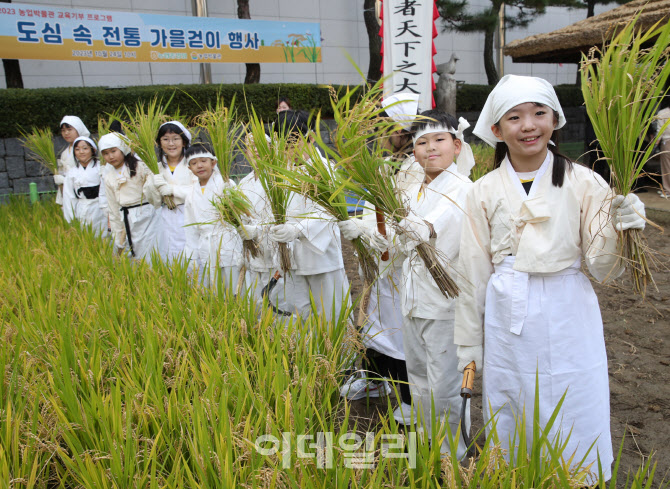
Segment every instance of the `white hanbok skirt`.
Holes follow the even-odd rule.
[[[483,374],[484,414],[486,423],[495,414],[497,434],[503,448],[514,454],[516,447],[508,447],[508,440],[513,440],[517,426],[525,411],[525,426],[528,443],[532,442],[534,399],[537,374],[539,390],[539,422],[544,427],[563,395],[567,393],[557,419],[548,436],[550,443],[557,436],[569,440],[562,456],[566,461],[575,453],[574,463],[585,457],[585,465],[592,464],[590,471],[597,475],[599,456],[606,479],[610,478],[613,457],[610,426],[608,370],[602,322],[598,301],[589,280],[580,270],[580,260],[567,269],[553,274],[528,274],[513,270],[514,257],[508,256],[495,270],[489,281],[486,294],[484,364]]]

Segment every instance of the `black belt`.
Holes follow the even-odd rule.
[[[140,207],[148,204],[148,202],[144,202],[139,204],[128,206],[123,206],[119,208],[123,213],[124,224],[131,253],[132,256],[135,257],[135,253],[133,247],[132,239],[131,234],[128,217],[128,212],[130,209]]]
[[[77,198],[82,198],[80,194],[82,192],[85,199],[93,199],[98,198],[100,185],[85,187],[81,187],[77,189],[75,193]]]

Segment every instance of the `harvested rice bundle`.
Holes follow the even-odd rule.
[[[135,107],[134,111],[126,107],[126,112],[128,120],[125,124],[126,133],[125,135],[132,149],[147,166],[155,176],[160,173],[158,158],[156,151],[155,139],[162,123],[168,120],[165,111],[170,102],[161,106],[156,96],[145,106],[145,102],[138,102]],[[172,210],[176,207],[172,196],[163,196],[163,201],[168,208]]]
[[[241,191],[234,187],[227,187],[223,189],[221,196],[212,202],[216,210],[219,220],[232,226],[238,229],[244,229],[243,225],[245,218],[251,218],[253,214],[253,206],[249,200]],[[257,243],[253,240],[241,235],[243,242],[243,251],[247,256],[258,257],[260,252]]]
[[[40,163],[54,175],[58,173],[56,156],[53,141],[53,132],[48,128],[40,129],[34,126],[31,133],[20,132],[24,140],[23,145],[30,151],[33,158]]]
[[[592,123],[604,156],[611,169],[612,183],[617,193],[624,196],[630,193],[645,164],[651,157],[653,149],[666,124],[651,141],[646,141],[641,135],[649,134],[651,125],[660,103],[667,92],[665,88],[670,74],[670,49],[670,25],[666,22],[656,24],[647,30],[636,29],[636,19],[628,24],[607,44],[601,48],[592,48],[588,55],[583,55],[581,64],[582,78],[582,90],[588,115]],[[644,295],[648,284],[655,284],[650,270],[646,244],[643,234],[638,228],[620,231],[620,255],[630,268],[634,292]]]
[[[263,121],[253,111],[249,124],[249,130],[253,138],[256,151],[250,158],[250,162],[265,192],[268,204],[272,212],[275,224],[285,224],[288,206],[291,193],[287,188],[281,185],[282,179],[276,169],[286,170],[293,166],[289,149],[290,145],[284,131],[274,134],[272,139],[266,137]],[[286,273],[290,270],[291,266],[290,252],[287,243],[278,243],[278,252],[281,270]]]
[[[239,149],[241,140],[245,133],[243,124],[237,120],[236,110],[234,108],[235,98],[233,95],[229,108],[225,106],[222,96],[217,98],[216,106],[202,113],[196,120],[196,124],[208,133],[214,152],[217,156],[219,170],[225,181],[229,180],[232,164]]]

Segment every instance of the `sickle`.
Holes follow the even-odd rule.
[[[384,216],[381,210],[377,207],[375,207],[376,213],[377,228],[379,232],[382,236],[386,237],[386,229]],[[382,261],[389,261],[389,254],[388,249],[382,253],[381,258]]]
[[[467,401],[472,396],[476,369],[476,363],[473,361],[464,368],[462,386],[460,394],[462,398],[462,403],[460,416],[461,432],[465,444],[467,448],[468,456],[472,457],[474,454],[474,445],[471,447],[471,439],[467,431],[466,422],[465,424]]]
[[[268,302],[272,309],[275,313],[284,316],[291,316],[292,313],[284,311],[276,307],[271,301],[269,295],[273,289],[276,285],[278,281],[282,276],[279,270],[277,270],[266,286],[262,289],[261,294],[261,299],[267,296]]]

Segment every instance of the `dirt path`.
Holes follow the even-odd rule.
[[[649,226],[645,233],[650,247],[660,253],[657,257],[663,268],[654,275],[658,290],[650,288],[645,300],[632,295],[627,274],[611,286],[594,285],[602,311],[609,368],[611,399],[611,429],[615,455],[625,434],[620,474],[636,470],[644,459],[652,453],[658,465],[655,480],[670,479],[670,345],[670,237]],[[360,429],[375,425],[380,412],[386,413],[386,399],[352,402],[352,417],[358,421]],[[357,265],[350,244],[345,242],[345,262],[355,298],[360,294],[361,286],[356,269]],[[481,392],[473,397],[473,427],[482,427]],[[649,216],[670,230],[670,213],[659,212]]]

